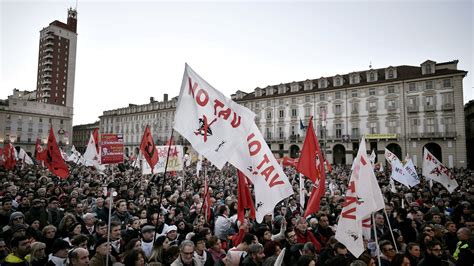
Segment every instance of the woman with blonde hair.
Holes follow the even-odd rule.
[[[31,244],[31,249],[30,254],[28,254],[25,258],[29,263],[30,266],[41,266],[45,265],[48,261],[48,259],[45,252],[46,244],[41,242],[35,242]]]

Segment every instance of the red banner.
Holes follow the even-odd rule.
[[[124,154],[123,151],[124,150],[123,135],[121,134],[101,134],[100,148],[101,164],[110,164],[123,163]]]

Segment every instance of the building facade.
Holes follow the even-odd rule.
[[[318,137],[329,161],[336,164],[351,164],[357,152],[361,136],[365,135],[368,142],[367,148],[376,152],[377,160],[382,161],[386,147],[403,159],[407,153],[416,165],[421,167],[423,147],[427,148],[449,167],[465,167],[467,163],[462,80],[468,72],[456,69],[458,61],[439,63],[428,60],[417,66],[398,66],[379,69],[371,69],[321,78],[257,88],[252,92],[237,91],[231,98],[256,113],[256,122],[270,147],[276,156],[285,156],[298,157],[304,141],[305,131],[300,129],[300,122],[307,124],[311,116]],[[158,143],[164,143],[170,135],[177,98],[168,101],[167,96],[163,102],[153,102],[139,106],[135,105],[111,111],[105,111],[100,118],[100,132],[111,133],[123,133],[127,153],[137,153],[146,124],[152,125],[153,139]],[[174,138],[183,141],[182,137]]]
[[[59,105],[73,107],[74,93],[75,68],[76,62],[77,32],[77,11],[69,8],[68,13],[67,24],[56,20],[47,27],[42,29],[40,33],[37,80],[37,98],[39,102]]]
[[[465,115],[466,137],[467,153],[468,168],[473,169],[474,169],[474,162],[473,158],[474,154],[474,100],[470,100],[464,107]]]
[[[56,20],[47,27],[42,29],[40,33],[37,80],[37,90],[33,92],[14,89],[12,95],[5,100],[0,100],[0,142],[6,143],[11,142],[17,147],[22,147],[26,151],[33,154],[37,137],[43,144],[47,142],[50,126],[52,126],[59,146],[64,150],[68,150],[72,137],[72,128],[76,56],[77,36],[77,11],[69,8],[67,24]]]
[[[32,92],[25,91],[21,91],[14,89],[13,95],[9,96],[7,100],[0,100],[0,143],[6,143],[11,142],[16,147],[20,147],[29,153],[34,154],[36,139],[40,139],[43,144],[46,144],[48,139],[50,126],[52,126],[59,146],[65,150],[70,143],[72,128],[73,107],[69,107],[37,102],[31,98]]]
[[[139,105],[131,104],[127,107],[117,109],[108,111],[104,111],[102,116],[100,116],[100,133],[123,133],[125,151],[123,152],[128,156],[138,154],[141,141],[146,126],[149,125],[152,133],[153,139],[157,145],[163,145],[168,141],[171,135],[172,128],[177,101],[177,96],[169,100],[167,94],[164,94],[163,101],[157,102],[152,96],[148,104]],[[173,138],[176,144],[184,144],[184,139],[176,134]]]
[[[91,123],[89,124],[77,125],[73,127],[73,132],[72,143],[77,151],[84,153],[90,139],[90,136],[94,130],[94,129],[99,128],[100,124],[98,120],[97,122]]]

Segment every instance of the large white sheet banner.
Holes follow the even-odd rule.
[[[170,147],[169,157],[167,169],[167,172],[176,171],[182,171],[184,166],[183,155],[183,147],[180,145],[172,145],[170,146],[167,145],[163,146],[156,146],[158,153],[158,157],[159,159],[157,163],[154,168],[154,173],[165,173],[166,159],[168,155],[168,148]],[[148,163],[144,159],[142,162],[142,174],[151,174],[151,169]]]

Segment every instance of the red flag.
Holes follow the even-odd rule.
[[[150,165],[152,173],[153,173],[154,166],[155,166],[159,159],[158,156],[158,152],[155,145],[149,128],[147,124],[143,137],[142,138],[142,139],[140,147],[141,151],[149,165]]]
[[[93,131],[93,137],[95,142],[97,153],[98,155],[100,150],[99,147],[99,129],[97,128],[96,127]]]
[[[242,224],[243,223],[245,216],[245,210],[246,208],[250,209],[250,217],[254,219],[255,219],[256,216],[254,204],[251,195],[248,184],[249,182],[246,176],[239,170],[237,170],[238,174],[238,222],[239,220]]]
[[[38,161],[45,161],[46,155],[46,150],[45,152],[41,146],[41,141],[38,137],[36,141],[35,154],[35,159]]]
[[[317,179],[324,174],[324,166],[322,172],[316,164],[318,157],[321,158],[320,153],[319,145],[315,134],[313,128],[312,117],[311,117],[308,125],[305,139],[297,167],[297,171],[306,176],[315,183]]]
[[[15,151],[13,145],[10,143],[9,143],[4,146],[4,167],[6,170],[10,170],[14,168],[16,165]]]
[[[67,166],[63,158],[56,141],[52,126],[51,125],[48,139],[47,148],[44,161],[49,170],[54,174],[62,179],[66,179],[69,175],[69,171]]]
[[[208,180],[208,176],[206,175],[205,175],[204,194],[204,201],[202,207],[204,211],[205,215],[206,222],[210,221],[211,215],[211,204],[209,192]]]

